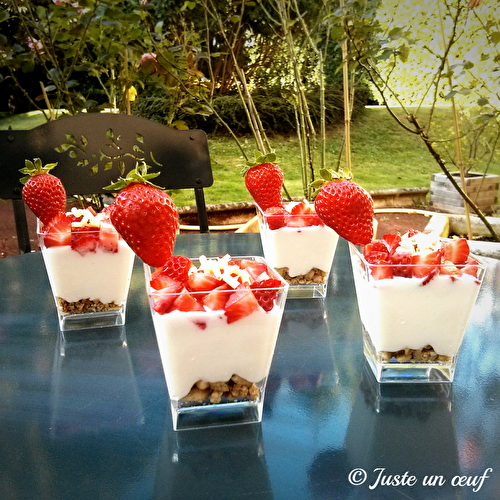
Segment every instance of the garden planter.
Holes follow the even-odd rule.
[[[477,205],[482,212],[486,215],[494,214],[498,201],[498,195],[500,176],[496,175],[484,175],[480,173],[470,172],[465,179],[466,191],[468,195]],[[434,173],[431,178],[430,199],[430,206],[441,211],[456,214],[463,214],[465,211],[463,198],[451,183],[444,173]],[[451,174],[457,181],[459,185],[461,184],[460,175],[457,171]]]

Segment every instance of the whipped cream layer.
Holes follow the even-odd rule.
[[[170,397],[175,401],[187,395],[195,383],[200,380],[211,382],[227,381],[235,374],[253,383],[257,383],[264,379],[269,373],[279,329],[283,310],[276,306],[267,314],[261,307],[248,316],[228,324],[223,311],[189,312],[173,311],[163,315],[153,312],[153,321]]]
[[[329,273],[332,264],[338,241],[338,234],[329,227],[317,225],[297,228],[293,227],[284,227],[274,230],[265,229],[263,233],[261,232],[264,255],[269,264],[275,268],[287,267],[290,277],[307,274],[311,269],[316,268]]]
[[[99,248],[94,252],[88,252],[84,256],[67,245],[44,248],[42,252],[52,289],[54,295],[70,302],[76,302],[83,299],[99,300],[103,303],[112,303],[121,304],[125,302],[128,294],[131,276],[135,255],[125,242],[120,239],[118,245],[118,252],[114,253],[105,251]]]
[[[480,282],[474,277],[465,273],[458,278],[442,275],[436,275],[423,286],[423,279],[397,277],[375,281],[366,280],[359,267],[353,266],[358,301],[361,319],[377,351],[397,351],[405,348],[418,349],[431,345],[437,354],[447,356],[456,355],[460,347],[470,314],[480,288]]]

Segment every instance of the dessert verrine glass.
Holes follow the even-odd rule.
[[[363,329],[364,354],[378,382],[453,382],[457,358],[467,326],[470,314],[475,303],[487,266],[478,258],[471,255],[467,264],[456,266],[449,262],[438,264],[426,276],[420,277],[413,276],[419,264],[403,263],[389,264],[385,261],[379,265],[367,262],[361,248],[349,243],[350,253],[359,311]]]
[[[289,285],[260,257],[226,257],[209,259],[203,256],[198,259],[191,259],[193,273],[216,274],[218,285],[208,291],[193,291],[189,285],[156,290],[150,286],[152,269],[145,265],[145,275],[154,326],[169,395],[174,430],[179,430],[260,422],[262,417],[265,389],[283,313]],[[246,280],[239,278],[238,262],[265,265],[267,276],[272,280],[271,287],[254,283],[250,286],[240,284]],[[212,269],[224,270],[213,273]]]
[[[289,298],[322,298],[326,296],[329,276],[338,243],[338,235],[334,230],[323,224],[315,213],[291,213],[294,207],[305,202],[292,202],[284,207],[284,213],[271,213],[262,211],[256,204],[258,216],[260,234],[264,255],[269,264],[289,283],[290,287],[288,294]],[[310,205],[312,211],[314,206]]]
[[[73,209],[72,212],[58,216],[45,227],[38,221],[38,239],[56,306],[60,330],[64,331],[113,326],[125,325],[126,305],[135,255],[104,215],[96,214],[88,210]]]

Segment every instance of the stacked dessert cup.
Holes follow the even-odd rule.
[[[436,236],[411,231],[402,236],[402,241],[394,243],[393,234],[384,241],[378,241],[361,248],[349,243],[351,260],[359,310],[363,329],[364,355],[378,382],[453,382],[458,354],[465,333],[470,315],[482,283],[486,267],[480,259],[468,252],[466,240],[442,240]]]
[[[189,259],[192,266],[187,280],[179,286],[167,278],[166,283],[158,283],[162,278],[161,269],[154,270],[149,266],[144,266],[152,316],[169,395],[174,431],[206,427],[261,422],[265,389],[288,292],[288,284],[260,257],[226,257]]]
[[[303,202],[290,202],[278,212],[268,210],[264,211],[257,205],[259,228],[264,255],[269,264],[290,284],[288,298],[326,298],[329,276],[337,246],[339,236],[336,232],[321,221],[314,211],[314,206]],[[307,214],[300,207],[304,204],[308,206]]]
[[[127,300],[135,255],[109,222],[87,210],[74,210],[70,213],[60,215],[44,227],[39,221],[37,230],[39,243],[49,280],[57,311],[60,331],[64,331],[124,325]]]

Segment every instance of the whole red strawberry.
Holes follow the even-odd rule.
[[[128,174],[126,178],[121,179],[106,189],[116,189],[125,186],[117,196],[110,212],[110,218],[113,225],[135,254],[148,265],[154,267],[162,267],[172,255],[178,223],[178,216],[176,207],[171,197],[160,188],[151,184],[148,180],[159,174],[147,174],[147,166],[142,164]]]
[[[275,159],[275,155],[271,153],[263,157],[257,159],[258,163],[250,167],[245,174],[245,185],[257,205],[264,211],[268,208],[282,205],[282,189],[284,176],[280,167],[276,164],[272,163]]]
[[[24,201],[31,210],[40,220],[45,225],[49,223],[52,218],[61,213],[65,213],[66,203],[66,192],[60,180],[48,172],[55,167],[58,163],[53,163],[43,166],[40,158],[35,158],[33,162],[29,160],[25,161],[25,168],[19,170],[26,176],[21,179],[21,183],[24,184],[22,191],[22,196]]]
[[[324,224],[330,227],[346,240],[357,245],[366,245],[373,239],[373,219],[374,215],[373,200],[367,191],[351,180],[334,180],[322,185],[314,203],[317,214]]]

